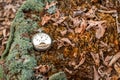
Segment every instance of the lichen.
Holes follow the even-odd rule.
[[[24,16],[24,12],[22,11],[26,10],[41,11],[43,6],[45,5],[40,1],[42,0],[27,0],[27,2],[21,6],[21,7],[16,14],[16,16],[11,26],[10,36],[8,40],[7,47],[6,45],[6,50],[4,52],[2,56],[2,60],[3,59],[5,58],[6,62],[5,64],[8,70],[8,74],[7,72],[6,75],[7,80],[30,80],[33,76],[34,78],[33,68],[36,66],[37,62],[34,57],[35,56],[31,56],[30,50],[31,51],[33,50],[33,46],[31,42],[30,37],[25,37],[21,35],[24,34],[30,35],[30,34],[33,30],[38,28],[37,22],[34,21],[30,19],[25,19]],[[2,74],[1,75],[2,77]]]

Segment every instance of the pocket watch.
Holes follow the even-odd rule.
[[[40,29],[38,30],[39,32],[35,34],[32,38],[32,42],[35,49],[39,51],[43,51],[47,50],[51,47],[52,43],[52,40],[50,36],[46,33],[42,32],[42,30]]]

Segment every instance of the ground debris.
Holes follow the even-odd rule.
[[[94,72],[94,80],[99,80],[100,77],[95,67],[96,66],[93,66]]]
[[[115,0],[119,3],[114,3],[114,1],[112,0],[80,0],[63,0],[65,1],[57,0],[53,1],[45,0],[45,7],[44,5],[43,13],[28,11],[26,15],[25,19],[29,19],[29,15],[33,13],[39,17],[40,18],[34,21],[37,21],[39,26],[43,29],[44,32],[50,35],[53,41],[52,47],[48,50],[40,52],[34,51],[34,54],[37,61],[38,67],[34,67],[35,73],[35,75],[38,76],[41,74],[47,77],[44,79],[48,80],[46,79],[51,75],[60,71],[64,71],[68,79],[69,80],[117,80],[120,76],[120,71],[119,69],[120,65],[119,61],[120,55],[120,40],[119,36],[120,30],[120,22],[119,24],[120,19],[119,9],[120,0]],[[17,9],[15,5],[8,4],[5,8],[1,8],[6,12],[0,11],[0,17],[1,15],[0,21],[2,21],[2,23],[0,23],[0,35],[0,44],[1,42],[0,51],[0,55],[1,55],[5,47],[6,42],[9,35],[9,30],[8,26],[12,23],[8,20],[14,17],[13,13],[15,13]],[[13,0],[9,0],[5,2],[10,4]],[[65,77],[64,73],[62,72],[63,76]],[[50,13],[46,11],[48,11],[49,9]],[[58,76],[62,73],[56,75],[58,75]],[[22,35],[25,36],[27,35]]]
[[[49,50],[51,51],[46,51],[42,60],[38,61],[41,63],[47,62],[48,60],[55,66],[57,70],[62,70],[66,72],[69,80],[73,79],[78,80],[76,79],[96,80],[103,79],[110,80],[114,78],[116,74],[112,73],[112,72],[116,71],[111,67],[116,64],[117,60],[119,60],[119,56],[115,56],[118,51],[119,53],[119,42],[118,38],[119,34],[117,33],[119,28],[118,28],[114,27],[117,26],[118,27],[119,21],[118,9],[107,7],[114,3],[108,3],[109,0],[104,1],[94,0],[86,1],[72,0],[68,0],[62,1],[56,0],[58,1],[54,3],[52,2],[48,4],[56,7],[55,13],[51,14],[46,13],[42,16],[47,15],[51,16],[51,18],[46,24],[41,26],[42,27],[43,27],[46,33],[50,34],[54,41],[53,44],[52,49]],[[59,57],[58,53],[62,55],[61,59],[56,58],[58,55]],[[63,68],[59,67],[62,66]],[[85,77],[80,77],[83,76]]]
[[[44,15],[42,18],[41,25],[45,25],[51,18],[51,16]]]
[[[120,52],[119,52],[115,54],[112,58],[109,64],[109,66],[112,66],[120,57]]]

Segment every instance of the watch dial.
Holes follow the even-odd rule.
[[[51,45],[52,40],[51,39],[49,35],[45,33],[39,33],[33,36],[33,41],[32,41],[35,48],[39,50],[39,49],[43,50],[41,49],[45,50],[43,49],[48,49]]]

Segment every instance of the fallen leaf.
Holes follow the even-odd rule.
[[[58,19],[60,16],[60,11],[58,10],[55,11],[57,12],[53,15],[55,15],[55,19]]]
[[[100,77],[95,67],[96,66],[93,66],[94,74],[94,80],[99,80]]]
[[[101,50],[99,52],[100,58],[104,63],[104,58],[103,51]]]
[[[107,21],[97,21],[89,20],[88,23],[88,25],[86,29],[87,30],[92,29],[90,28],[95,27],[102,24],[106,22]]]
[[[67,32],[67,30],[63,30],[65,31],[60,31],[61,35],[64,36]]]
[[[91,6],[93,7],[85,14],[88,18],[94,18],[98,16],[94,15],[97,13],[94,13],[98,10],[97,9],[95,6]]]
[[[34,68],[34,69],[39,71],[40,73],[44,74],[48,72],[51,68],[50,66],[46,65],[40,65]]]
[[[100,41],[100,47],[108,47],[108,44],[102,41]]]
[[[114,66],[115,71],[116,71],[120,78],[120,64],[119,63],[115,63]]]
[[[120,23],[118,23],[117,30],[118,33],[120,33]]]
[[[119,52],[115,54],[109,63],[109,66],[112,66],[120,57],[120,52]]]
[[[103,63],[104,63],[107,67],[109,63],[113,56],[108,56],[110,55],[106,56],[106,57]]]
[[[71,42],[68,38],[63,38],[60,40],[69,44],[73,47],[75,46],[75,44]]]
[[[103,36],[105,32],[105,27],[101,26],[103,25],[98,25],[98,29],[96,29],[96,38],[99,39],[102,37],[103,37]]]
[[[60,18],[55,20],[55,24],[54,22],[53,25],[57,25],[62,23],[63,22],[64,22],[67,17],[65,16],[61,17]]]
[[[57,3],[57,1],[53,1],[49,4],[47,1],[45,8],[45,9],[49,9],[51,7],[56,5]]]
[[[94,21],[90,20],[89,22],[88,20],[88,24],[89,24],[87,28],[85,29],[88,30],[91,28],[95,28],[96,30],[96,34],[95,34],[97,39],[101,39],[99,38],[103,37],[103,34],[104,36],[106,26],[105,25],[101,25],[107,21]]]
[[[74,69],[78,69],[85,61],[86,59],[84,54],[81,54],[81,59],[78,65],[75,66]]]
[[[75,61],[71,61],[67,64],[71,67],[71,66],[75,66],[76,64],[76,62]]]
[[[5,6],[4,9],[9,11],[12,10],[14,12],[16,12],[16,7],[11,4],[9,4]]]
[[[51,18],[51,16],[44,15],[42,18],[41,25],[45,25]]]
[[[97,54],[90,52],[92,53],[90,53],[96,65],[99,66],[100,62],[99,54]]]
[[[85,30],[87,26],[87,24],[85,20],[83,18],[81,23],[80,26],[81,27],[76,27],[75,29],[75,33],[81,33],[82,34]]]
[[[70,16],[69,17],[72,22],[73,22],[73,26],[76,27],[80,25],[81,20],[77,17],[73,18]]]
[[[99,65],[98,71],[99,75],[104,78],[105,75],[106,77],[105,76],[106,80],[110,80],[111,79],[110,74],[111,76],[112,68],[111,67],[107,68],[105,68],[102,64],[100,67]]]
[[[3,32],[4,39],[6,37],[7,33],[6,34],[6,29],[4,29]]]

